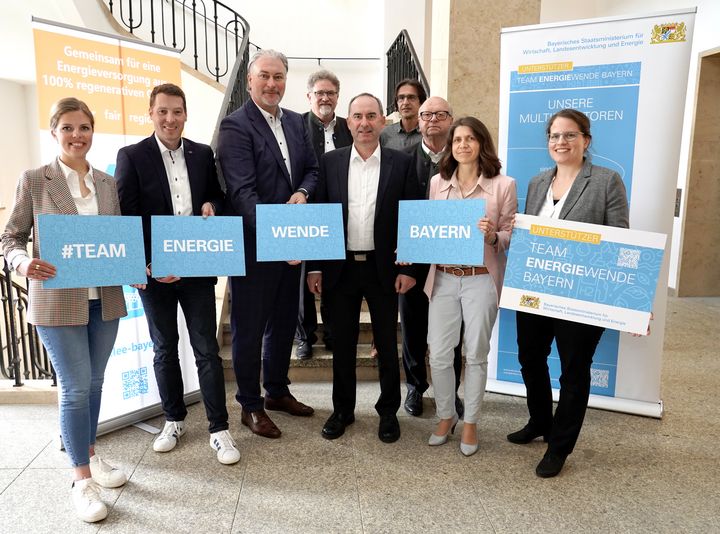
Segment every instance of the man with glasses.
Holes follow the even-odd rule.
[[[422,395],[428,388],[426,361],[428,321],[428,298],[423,290],[430,265],[417,264],[417,284],[406,293],[399,295],[399,307],[402,330],[402,347],[403,364],[406,376],[407,394],[404,407],[411,416],[421,416],[423,412]],[[444,99],[436,96],[428,98],[420,107],[418,115],[421,138],[420,143],[404,150],[413,157],[420,188],[425,198],[428,198],[430,178],[439,172],[438,165],[443,154],[449,129],[453,122],[451,105]],[[456,376],[456,392],[459,385],[462,362],[462,341],[455,349],[454,365]],[[460,418],[464,412],[464,405],[456,394],[456,409]]]
[[[321,70],[310,74],[307,84],[307,96],[312,110],[307,112],[302,116],[306,122],[318,163],[322,155],[326,152],[352,144],[352,137],[347,125],[346,119],[336,115],[335,110],[338,102],[340,83],[336,75],[327,70]],[[305,271],[301,277],[300,300],[295,338],[298,342],[296,356],[302,360],[312,358],[313,346],[317,341],[316,331],[318,326],[315,302],[315,295],[311,293],[305,281]],[[326,348],[332,351],[332,336],[325,304],[321,296],[320,310],[323,323],[323,340]]]
[[[427,95],[421,83],[415,79],[404,79],[397,84],[395,90],[395,104],[401,118],[400,122],[386,126],[381,133],[380,142],[383,147],[399,150],[403,150],[419,143],[422,137],[418,127],[418,112],[421,105],[425,102]]]

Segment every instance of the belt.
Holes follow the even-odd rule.
[[[437,269],[443,272],[456,276],[460,277],[467,276],[488,274],[489,272],[486,266],[461,267],[441,266],[437,266]]]
[[[365,262],[374,255],[374,251],[347,251],[346,259],[354,261],[359,262]]]

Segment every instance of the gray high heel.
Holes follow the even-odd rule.
[[[447,443],[449,434],[454,433],[456,427],[459,419],[456,413],[453,418],[451,427],[447,433],[443,435],[437,435],[432,433],[428,441],[428,445],[433,446],[439,446]]]

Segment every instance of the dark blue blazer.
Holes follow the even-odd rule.
[[[115,176],[122,215],[131,215],[142,216],[146,261],[151,262],[151,230],[150,221],[152,215],[173,215],[171,196],[167,174],[156,139],[153,135],[137,143],[120,149],[117,155]],[[221,212],[224,197],[219,183],[212,149],[207,145],[183,139],[183,150],[189,177],[192,200],[193,215],[201,215],[202,204],[210,201],[215,207],[216,215]]]
[[[416,277],[416,266],[398,267],[395,263],[396,258],[399,200],[416,200],[424,198],[419,187],[413,159],[406,153],[381,147],[381,163],[375,211],[374,228],[375,261],[381,285],[386,292],[393,293],[396,276],[400,273]],[[351,146],[324,153],[320,161],[320,179],[315,201],[322,203],[342,203],[342,208],[346,243],[347,241],[348,207],[348,182]],[[323,289],[331,289],[338,283],[345,260],[331,261],[308,262],[308,271],[323,271]]]
[[[254,261],[256,256],[255,235],[256,231],[255,222],[256,204],[285,204],[292,194],[302,188],[306,190],[312,201],[316,188],[318,167],[305,122],[300,114],[284,109],[281,120],[290,158],[292,181],[289,174],[276,139],[265,118],[252,100],[248,100],[243,106],[222,120],[219,131],[217,153],[220,169],[226,185],[226,214],[242,215],[245,234],[246,260]]]

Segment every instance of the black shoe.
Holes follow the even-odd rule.
[[[336,412],[333,413],[326,422],[322,429],[322,436],[326,439],[336,439],[343,435],[345,431],[345,428],[354,422],[355,418],[353,414],[347,415]]]
[[[300,341],[297,346],[296,355],[298,359],[302,360],[306,360],[312,358],[313,351],[312,344],[310,344],[306,341]]]
[[[404,408],[409,415],[413,416],[418,417],[423,414],[423,401],[422,399],[423,395],[417,389],[409,387],[405,402],[404,403]]]
[[[520,430],[507,435],[507,440],[515,444],[527,444],[542,435],[544,442],[548,443],[548,435],[542,432],[538,431],[527,425]]]
[[[536,467],[536,475],[542,478],[548,478],[557,476],[561,471],[568,455],[555,454],[547,451],[543,458]]]
[[[463,401],[456,392],[455,401],[455,408],[459,419],[463,419],[465,407]]]
[[[396,441],[400,438],[400,428],[398,420],[395,414],[389,415],[381,415],[379,425],[378,436],[380,440],[386,443],[392,443]]]

